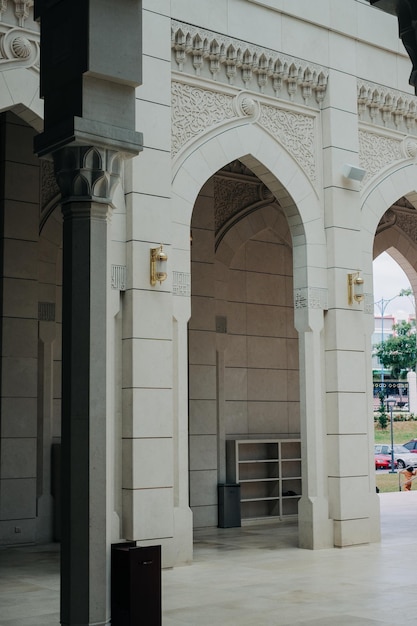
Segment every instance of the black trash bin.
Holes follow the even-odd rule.
[[[218,527],[222,528],[239,527],[241,526],[240,484],[218,484]]]
[[[123,543],[112,544],[111,561],[111,626],[162,626],[161,594],[161,545],[138,547],[135,542],[127,542]]]

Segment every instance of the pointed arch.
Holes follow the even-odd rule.
[[[287,219],[291,234],[294,251],[294,287],[302,288],[308,286],[327,288],[327,265],[323,210],[313,186],[303,171],[284,148],[259,126],[247,124],[223,130],[217,130],[217,134],[202,142],[183,157],[177,166],[173,179],[173,204],[174,222],[183,227],[177,230],[178,238],[174,243],[174,250],[182,250],[177,261],[182,264],[181,271],[186,271],[189,266],[189,255],[184,257],[184,251],[189,251],[189,229],[194,204],[201,189],[210,178],[226,164],[238,159],[251,169],[268,188],[278,201]]]

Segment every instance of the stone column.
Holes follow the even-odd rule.
[[[417,412],[417,392],[416,377],[416,373],[411,371],[407,373],[408,390],[409,412],[416,414]]]
[[[310,307],[310,294],[315,291],[322,292],[321,296],[313,298],[316,303],[325,296],[324,290],[313,290],[309,289],[302,301],[307,305],[302,308],[296,308],[295,315],[296,328],[299,334],[300,376],[301,395],[300,400],[301,417],[300,424],[302,448],[302,467],[303,491],[299,506],[299,544],[301,548],[315,549],[333,547],[333,525],[329,517],[329,509],[327,487],[327,474],[326,425],[324,399],[323,359],[324,351],[323,340],[324,312],[321,307],[316,308]]]
[[[373,419],[370,401],[372,392],[370,374],[371,369],[369,325],[367,321],[373,307],[367,304],[371,299],[372,285],[370,272],[372,253],[372,240],[361,228],[362,221],[360,183],[343,175],[346,164],[361,165],[359,144],[356,77],[332,70],[328,79],[333,88],[327,92],[323,108],[324,201],[328,272],[329,304],[324,322],[326,415],[327,437],[329,508],[330,516],[334,521],[334,544],[341,547],[373,541],[378,537],[378,513],[379,501],[375,492],[373,456],[369,442],[373,435]],[[348,275],[359,271],[364,278],[365,301],[348,301]],[[345,52],[354,62],[356,51],[353,39]]]
[[[109,546],[107,522],[110,518],[107,502],[106,424],[107,420],[106,373],[107,346],[106,337],[106,293],[108,285],[107,232],[114,183],[118,181],[120,156],[117,152],[91,146],[75,146],[65,148],[54,153],[55,174],[62,193],[63,229],[63,321],[62,357],[62,502],[61,569],[61,623],[66,626],[77,624],[103,626],[110,623],[109,606]]]

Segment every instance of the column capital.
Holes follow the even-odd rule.
[[[120,181],[124,155],[120,151],[94,145],[82,146],[67,146],[53,153],[53,158],[56,180],[62,195],[62,205],[74,202],[94,202],[102,204],[111,205],[115,188]]]

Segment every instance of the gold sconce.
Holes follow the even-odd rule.
[[[167,279],[167,273],[163,271],[164,265],[167,261],[168,257],[163,251],[162,243],[159,247],[150,249],[150,285],[155,286],[157,282],[161,283]]]
[[[348,304],[352,305],[354,300],[359,304],[364,298],[364,280],[360,275],[359,271],[355,273],[350,273],[347,275],[348,279]]]

